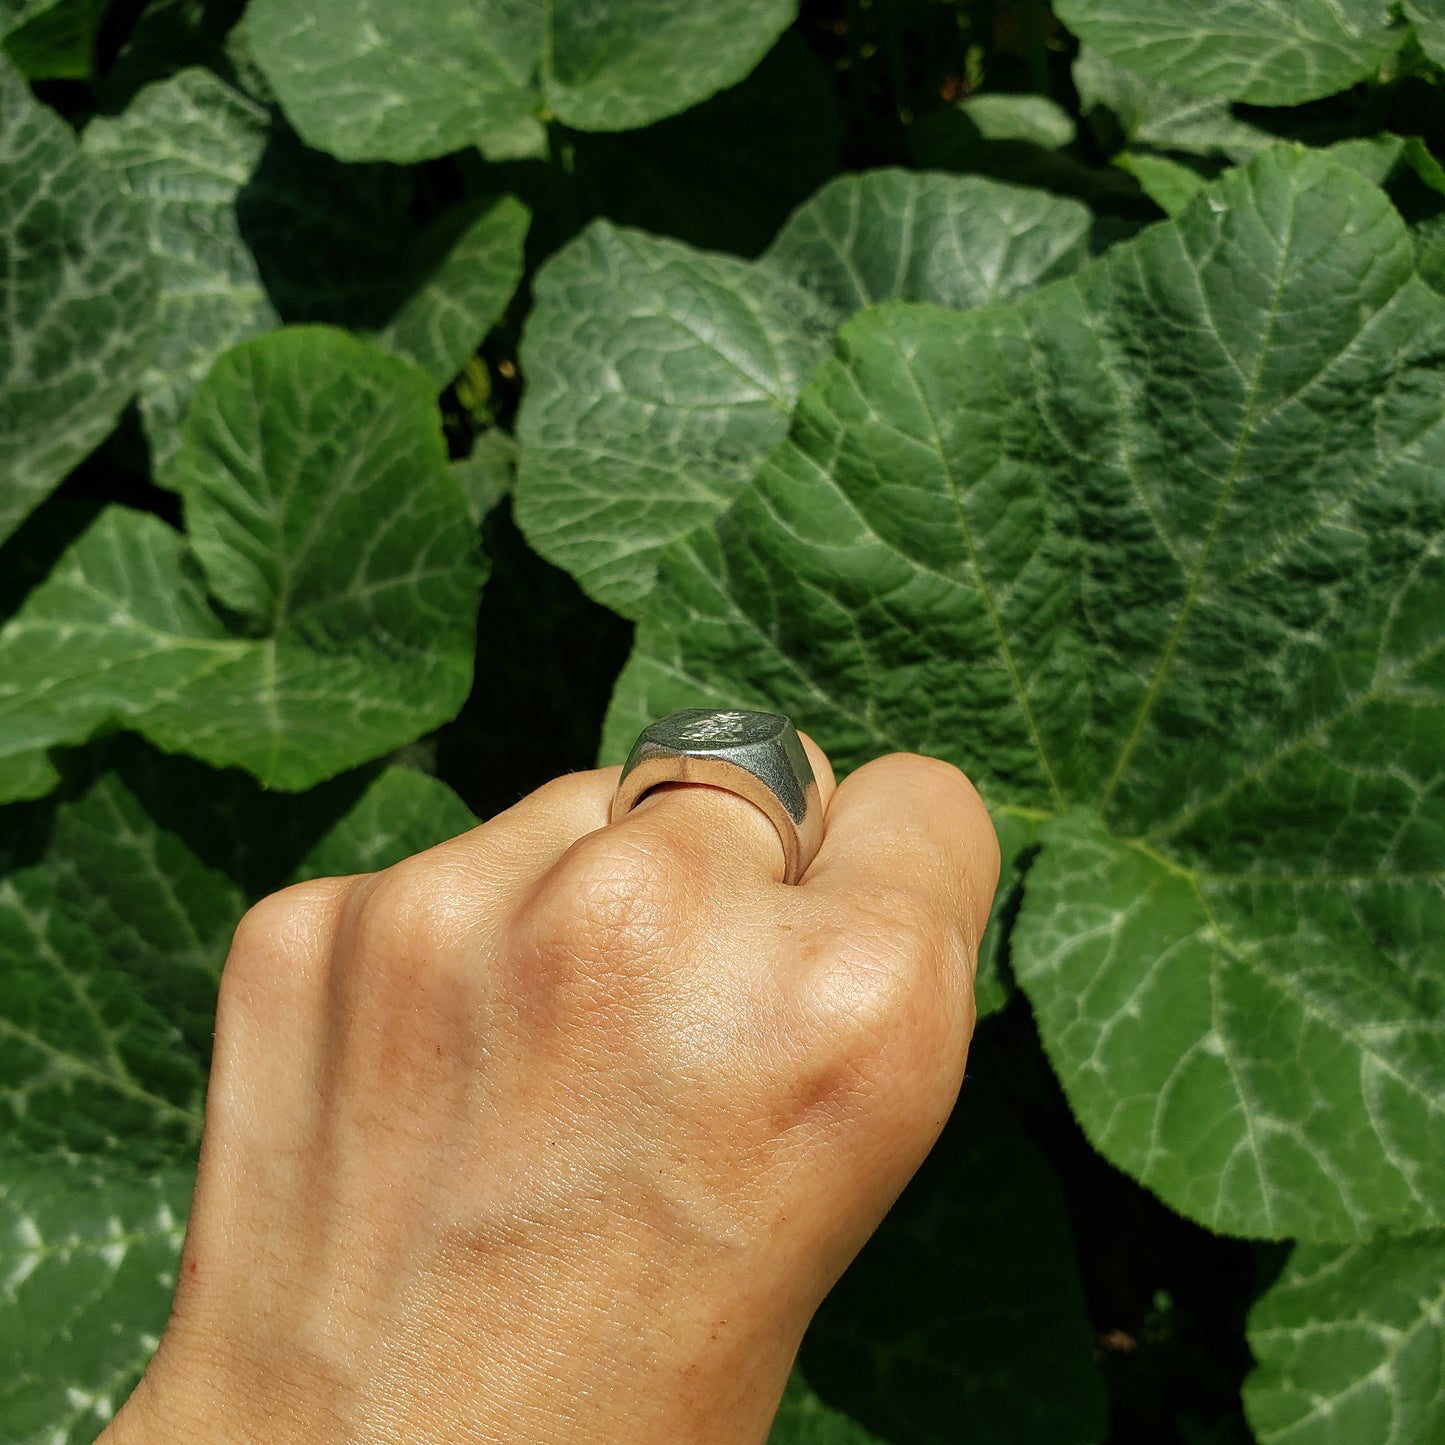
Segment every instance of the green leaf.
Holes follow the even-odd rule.
[[[414,368],[333,330],[289,329],[247,342],[225,354],[197,393],[169,479],[185,500],[188,540],[154,516],[112,506],[88,529],[0,634],[0,797],[32,791],[38,755],[118,724],[139,731],[165,750],[185,752],[219,766],[241,766],[271,786],[302,789],[410,740],[454,715],[468,693],[481,569],[475,534],[445,454],[432,381]]]
[[[1407,1239],[1385,1239],[1338,1248],[1299,1246],[1293,1252],[1283,1273],[1251,1310],[1248,1335],[1258,1366],[1243,1387],[1247,1416],[1261,1445],[1411,1445],[1445,1436],[1445,1395],[1441,1388],[1445,1341],[1445,1235],[1437,1232]]]
[[[1136,178],[1147,195],[1168,215],[1178,215],[1207,183],[1207,177],[1191,167],[1163,156],[1122,152],[1115,160],[1115,164]]]
[[[679,6],[667,0],[609,0],[600,6],[527,0],[422,0],[404,8],[373,0],[326,0],[299,10],[287,0],[256,0],[246,24],[254,52],[293,124],[308,143],[346,160],[418,161],[476,144],[495,160],[540,155],[545,148],[544,120],[553,118],[582,131],[617,131],[641,127],[686,109],[747,75],[797,13],[795,0],[718,0],[706,6]]]
[[[1076,203],[978,178],[881,171],[834,181],[797,211],[759,262],[750,263],[596,223],[539,271],[520,359],[530,384],[518,418],[517,516],[528,540],[541,554],[572,573],[590,595],[628,616],[635,614],[654,582],[658,549],[720,513],[785,434],[792,406],[840,322],[862,305],[900,297],[958,307],[985,305],[1077,268],[1086,258],[1091,215]]]
[[[216,983],[226,940],[239,912],[239,893],[150,826],[135,800],[119,782],[105,778],[80,800],[61,809],[39,859],[11,868],[0,882],[0,963],[7,983],[0,1011],[0,1113],[8,1148],[49,1155],[110,1157],[136,1166],[185,1157],[198,1141]]]
[[[410,768],[392,767],[382,772],[364,793],[299,862],[293,874],[294,880],[377,871],[470,830],[480,821],[446,783]]]
[[[1332,145],[1325,149],[1331,158],[1353,169],[1374,183],[1383,186],[1402,161],[1407,143],[1399,137],[1389,134],[1376,136],[1352,138]]]
[[[1108,58],[1152,78],[1196,93],[1264,105],[1294,105],[1342,91],[1374,72],[1397,51],[1403,34],[1390,26],[1388,7],[1373,0],[1202,0],[1188,5],[1175,0],[1056,0],[1056,13],[1075,35]]]
[[[1087,1321],[1060,1181],[1005,1108],[978,1081],[968,1081],[949,1129],[917,1176],[818,1311],[800,1352],[802,1372],[826,1402],[882,1439],[916,1445],[957,1445],[964,1420],[970,1445],[1093,1445],[1105,1435],[1105,1397]]]
[[[625,614],[635,611],[653,582],[657,548],[719,513],[785,431],[792,403],[826,349],[833,325],[832,313],[802,287],[764,267],[597,222],[540,270],[519,358],[529,384],[517,424],[520,458],[516,495],[517,519],[532,547],[571,573],[591,596]]]
[[[985,92],[959,102],[958,109],[977,129],[982,139],[990,141],[1023,141],[1051,149],[1058,149],[1073,144],[1078,134],[1073,117],[1056,102],[1044,96],[1035,95]]]
[[[168,1166],[148,1174],[86,1160],[38,1159],[0,1151],[0,1346],[8,1366],[0,1381],[0,1418],[13,1445],[88,1445],[127,1398],[154,1351],[168,1315],[193,1180],[190,1166]]]
[[[1236,1233],[1338,1237],[1382,1225],[1405,1229],[1438,1217],[1445,1187],[1445,1065],[1438,991],[1413,983],[1406,947],[1390,947],[1391,912],[1423,906],[1410,895],[1431,892],[1438,883],[1369,877],[1335,881],[1316,859],[1300,859],[1300,877],[1284,877],[1270,853],[1234,874],[1153,854],[1146,843],[1115,840],[1091,814],[1046,824],[1011,944],[1014,972],[1033,1002],[1047,1050],[1093,1143],[1183,1213]],[[1242,853],[1238,819],[1230,842]]]
[[[149,356],[157,284],[142,222],[118,185],[79,153],[68,126],[32,98],[22,77],[0,56],[0,270],[6,275],[4,319],[0,323],[0,542],[4,539],[105,436],[135,389],[135,376]]]
[[[512,490],[515,476],[517,449],[512,436],[494,426],[478,436],[468,457],[453,463],[452,470],[467,500],[469,513],[478,525]]]
[[[235,886],[153,823],[118,777],[106,774],[75,799],[52,809],[6,808],[0,883],[0,1132],[0,1344],[8,1365],[0,1381],[0,1412],[8,1441],[89,1442],[124,1400],[151,1355],[166,1319],[190,1191],[220,963],[243,901]]]
[[[964,314],[892,305],[856,317],[798,404],[789,437],[721,521],[669,548],[616,697],[603,752],[614,757],[639,720],[694,703],[780,708],[816,734],[844,769],[885,750],[934,752],[970,770],[994,808],[1041,827],[1009,958],[1076,1113],[1099,1150],[1181,1211],[1229,1233],[1332,1239],[1433,1225],[1445,1210],[1445,1028],[1427,940],[1442,923],[1440,862],[1445,816],[1435,740],[1445,716],[1442,646],[1445,303],[1418,280],[1405,227],[1379,190],[1325,156],[1280,146],[1210,187],[1179,217],[1115,247],[1086,271],[1013,305]]]
[[[84,138],[87,153],[123,179],[144,213],[161,273],[159,346],[141,381],[141,407],[156,464],[164,470],[179,443],[180,426],[194,390],[219,355],[241,340],[287,322],[321,321],[346,326],[428,371],[440,388],[452,379],[497,320],[520,279],[528,212],[512,197],[464,202],[426,224],[413,223],[415,177],[391,167],[346,167],[308,150],[265,108],[203,69],[190,69],[141,91],[120,116],[94,120]]]
[[[1422,278],[1438,293],[1445,294],[1445,210],[1437,215],[1416,224],[1412,229],[1412,238],[1416,253],[1416,264]]]
[[[1422,47],[1430,58],[1438,65],[1445,66],[1445,0],[1404,0],[1404,13],[1411,22]]]
[[[0,37],[9,60],[31,80],[87,80],[93,74],[96,37],[109,0],[0,0]]]
[[[792,216],[764,257],[764,263],[822,297],[839,323],[862,308],[893,300],[920,301],[959,310],[989,305],[1078,270],[1089,258],[1090,214],[1081,204],[976,177],[953,177],[884,170],[832,181]]]
[[[1221,156],[1236,162],[1246,161],[1273,142],[1271,134],[1236,117],[1228,102],[1160,81],[1112,62],[1092,46],[1082,46],[1072,69],[1083,112],[1104,149],[1111,155],[1123,150]]]
[[[768,1438],[768,1445],[885,1445],[880,1439],[852,1421],[844,1414],[825,1405],[795,1368],[789,1380]]]
[[[982,1018],[1000,1010],[1008,1003],[1014,991],[1004,963],[1007,955],[1010,925],[1021,903],[1026,876],[1037,846],[1040,818],[1026,813],[996,810],[993,819],[1000,847],[1001,865],[994,907],[980,945],[974,991],[977,1016]]]

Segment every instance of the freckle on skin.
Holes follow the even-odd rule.
[[[198,1263],[194,1259],[189,1262],[187,1267],[190,1274],[195,1275],[198,1271]]]

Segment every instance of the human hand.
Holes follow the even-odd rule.
[[[263,901],[242,921],[223,975],[200,1169],[172,1319],[145,1379],[103,1437],[107,1445],[365,1442],[751,1442],[762,1442],[810,1315],[919,1165],[953,1107],[973,1026],[972,974],[999,867],[994,833],[974,788],[947,763],[901,754],[866,764],[836,789],[822,752],[806,742],[828,814],[823,849],[799,886],[782,885],[782,853],[772,826],[749,802],[708,786],[660,788],[617,824],[606,824],[618,769],[563,776],[472,832],[377,874],[299,884]]]

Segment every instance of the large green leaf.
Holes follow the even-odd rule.
[[[450,787],[438,779],[406,767],[391,767],[382,772],[356,801],[295,864],[291,880],[377,871],[469,830],[479,821]]]
[[[985,1083],[967,1081],[953,1120],[933,1154],[819,1310],[800,1354],[803,1373],[826,1401],[891,1445],[957,1445],[964,1420],[969,1445],[1095,1445],[1105,1434],[1105,1400],[1082,1296],[1059,1179]]]
[[[87,79],[93,72],[96,37],[109,0],[0,0],[0,38],[11,61],[32,80]]]
[[[834,321],[823,305],[793,281],[753,264],[598,222],[555,256],[539,274],[520,357],[529,385],[517,425],[521,452],[516,494],[517,519],[532,547],[572,573],[590,595],[623,613],[634,612],[652,584],[657,548],[719,512],[785,431],[792,403],[826,349]]]
[[[1078,37],[1114,61],[1169,84],[1204,94],[1265,105],[1292,105],[1336,93],[1365,78],[1391,57],[1400,44],[1402,33],[1391,26],[1388,6],[1372,0],[1115,0],[1055,0],[1058,16]]]
[[[152,1352],[166,1317],[189,1194],[221,957],[242,906],[240,890],[153,823],[118,777],[108,774],[59,808],[6,808],[1,833],[8,855],[0,864],[0,1277],[0,1347],[8,1364],[0,1383],[0,1431],[16,1442],[90,1441],[124,1398]]]
[[[333,330],[301,327],[256,338],[225,354],[197,393],[169,479],[185,500],[187,538],[154,516],[113,506],[88,529],[0,634],[0,798],[33,794],[48,781],[44,753],[116,724],[141,732],[164,749],[247,770],[268,784],[297,790],[383,753],[452,717],[468,693],[482,567],[465,501],[447,463],[432,381],[414,368]]]
[[[544,121],[553,118],[584,132],[639,128],[687,108],[745,77],[796,14],[796,0],[717,0],[707,5],[678,5],[669,0],[553,0],[424,0],[402,7],[379,0],[327,0],[301,8],[285,0],[256,0],[246,21],[257,59],[293,123],[307,142],[344,159],[414,161],[475,145],[499,160],[541,153],[545,146]]]
[[[168,1315],[193,1179],[192,1167],[180,1164],[146,1172],[80,1159],[28,1157],[0,1149],[0,1347],[7,1366],[0,1378],[0,1426],[11,1445],[84,1445],[93,1440],[126,1398],[154,1351]]]
[[[1341,1248],[1298,1246],[1291,1255],[1284,1272],[1256,1304],[1249,1319],[1249,1341],[1259,1364],[1244,1386],[1247,1415],[1261,1445],[1411,1445],[1445,1438],[1445,1235],[1437,1232],[1413,1238],[1367,1242]]]
[[[924,300],[959,308],[988,304],[1075,269],[1087,258],[1091,217],[1078,203],[978,178],[889,171],[835,180],[799,209],[758,263],[710,253],[598,223],[542,268],[521,352],[529,387],[519,418],[518,520],[533,547],[574,575],[589,594],[624,614],[635,614],[655,581],[658,549],[720,513],[785,434],[793,405],[840,322],[862,306],[888,299]]]
[[[512,197],[464,203],[424,226],[413,222],[415,177],[391,166],[346,167],[307,149],[269,111],[206,70],[192,68],[141,91],[119,117],[96,119],[86,131],[85,151],[123,179],[145,215],[161,275],[159,341],[156,356],[141,378],[141,405],[155,461],[163,468],[179,443],[180,426],[194,389],[221,353],[244,338],[287,322],[321,321],[346,326],[428,371],[440,388],[453,378],[498,318],[521,277],[528,212]]]
[[[1412,239],[1416,249],[1417,265],[1421,277],[1438,292],[1445,295],[1445,210],[1437,215],[1419,223],[1412,227]]]
[[[81,155],[67,125],[32,98],[21,75],[0,55],[0,273],[5,276],[5,308],[0,323],[0,541],[4,540],[82,458],[111,430],[149,354],[156,295],[155,267],[147,249],[144,225],[118,184]]]
[[[198,790],[188,765],[130,752],[117,771],[106,772],[69,802],[6,808],[1,835],[8,855],[0,864],[0,1325],[6,1370],[0,1380],[0,1432],[19,1445],[89,1442],[128,1393],[155,1347],[166,1317],[189,1199],[219,974],[229,939],[251,893],[195,851],[228,825],[266,826],[273,863],[290,878],[378,869],[464,830],[476,820],[443,783],[404,768],[389,768],[331,817],[299,855],[295,842],[313,826],[288,827],[285,814],[313,814],[313,799],[244,798],[230,778],[213,776]],[[163,800],[179,830],[157,820],[146,794]]]
[[[185,1156],[199,1138],[209,1032],[196,1038],[197,1003],[211,1013],[220,963],[217,922],[224,934],[239,914],[239,896],[218,876],[147,829],[135,801],[118,783],[104,782],[59,815],[54,833],[38,860],[10,870],[0,883],[0,959],[5,981],[0,1014],[0,1116],[7,1149],[22,1148],[33,1154],[110,1156],[133,1167]],[[109,871],[122,847],[139,839],[144,843],[119,874]]]
[[[1115,63],[1090,46],[1082,46],[1072,71],[1082,110],[1106,151],[1182,153],[1187,155],[1218,156],[1237,162],[1248,160],[1272,141],[1270,134],[1235,116],[1228,101],[1171,85]]]
[[[1357,174],[1320,155],[1280,146],[1210,188],[1181,216],[1116,247],[1085,272],[1014,304],[966,314],[893,305],[856,317],[798,405],[790,436],[722,521],[670,548],[615,700],[604,751],[614,757],[642,721],[688,703],[781,707],[815,732],[844,767],[891,748],[933,752],[970,768],[999,814],[1037,825],[1040,844],[1009,955],[1075,1111],[1098,1148],[1182,1211],[1230,1233],[1331,1238],[1435,1224],[1445,1212],[1445,1022],[1428,944],[1445,920],[1440,863],[1445,811],[1436,741],[1443,721],[1445,466],[1445,304],[1415,276],[1409,235],[1383,195]]]
[[[1439,65],[1445,66],[1445,0],[1404,0],[1404,12],[1413,23],[1423,49]]]

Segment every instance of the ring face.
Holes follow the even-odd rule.
[[[784,882],[797,883],[817,852],[822,838],[821,800],[816,780],[795,728],[786,716],[770,712],[694,708],[676,712],[649,725],[638,737],[623,768],[611,815],[614,822],[623,816],[651,789],[666,782],[690,782],[725,788],[757,805],[776,826],[784,853]]]

